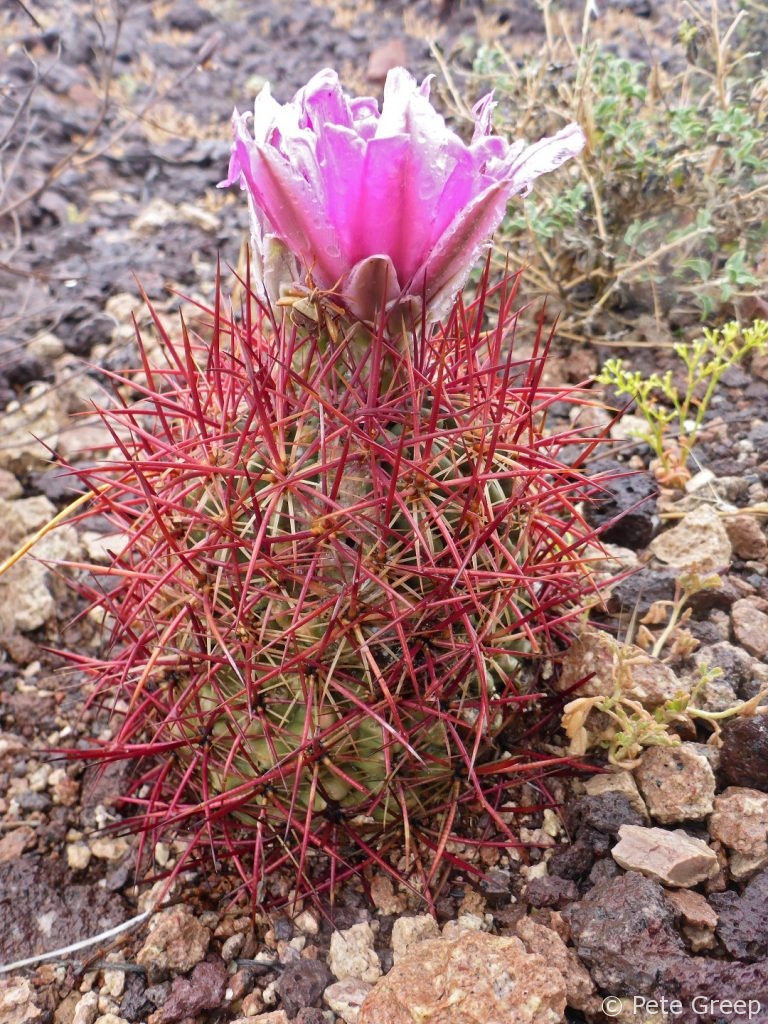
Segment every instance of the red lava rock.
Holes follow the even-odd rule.
[[[73,943],[120,924],[130,916],[121,898],[93,884],[87,885],[72,884],[72,875],[62,862],[40,858],[29,854],[0,865],[0,962],[7,963]]]
[[[680,1011],[672,1019],[678,1024],[712,1024],[729,1021],[756,1024],[768,1024],[768,960],[753,964],[727,963],[706,957],[687,957],[665,967],[660,977],[660,991],[670,999],[677,999],[681,1005]],[[742,1013],[732,1011],[735,1001],[754,1001]]]
[[[718,915],[716,934],[729,953],[738,960],[752,962],[768,958],[768,915],[764,912],[768,901],[768,870],[764,870],[750,881],[740,897],[735,891],[713,894],[708,901]]]
[[[609,993],[621,995],[628,993],[643,995],[652,992],[662,971],[683,957],[686,948],[674,927],[674,912],[664,898],[664,890],[658,883],[635,872],[629,872],[623,876],[597,884],[585,896],[581,903],[573,904],[561,913],[569,926],[579,955],[590,968],[593,980]]]
[[[331,983],[333,977],[326,964],[318,960],[300,959],[289,964],[281,973],[275,983],[275,990],[280,997],[283,1008],[288,1016],[292,1018],[296,1016],[300,1009],[318,1004],[326,987]]]
[[[584,829],[589,828],[606,835],[616,837],[622,824],[641,825],[645,824],[641,815],[632,806],[627,796],[615,790],[579,797],[567,809],[567,826],[578,835],[583,834]]]
[[[568,808],[567,825],[573,840],[570,845],[560,847],[555,850],[549,862],[549,874],[560,878],[580,881],[587,877],[596,861],[606,857],[621,825],[626,824],[643,824],[643,820],[624,794],[614,791],[607,791],[602,793],[580,797]]]
[[[295,1024],[327,1024],[327,1019],[322,1009],[313,1007],[305,1007],[300,1010],[296,1016],[295,1020]]]
[[[578,899],[579,891],[574,881],[556,876],[548,875],[540,878],[534,878],[528,881],[523,894],[523,898],[530,906],[538,908],[545,907],[559,909]]]
[[[727,782],[732,785],[757,789],[768,793],[768,715],[756,715],[747,717],[738,717],[726,723],[722,731],[721,770]]]
[[[179,976],[173,980],[169,997],[159,1010],[149,1018],[151,1024],[173,1024],[186,1018],[193,1017],[203,1011],[220,1007],[224,1000],[228,976],[226,967],[222,961],[203,961],[195,967],[189,979]]]

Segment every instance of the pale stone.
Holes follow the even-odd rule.
[[[33,848],[36,843],[36,834],[34,829],[26,825],[22,825],[0,836],[0,864],[18,860],[25,851]]]
[[[527,952],[520,938],[493,936],[485,932],[468,931],[451,940],[441,939],[426,940],[414,946],[371,991],[363,1003],[357,1024],[458,1024],[558,1024],[563,1020],[566,1002],[565,982],[560,972],[541,955]]]
[[[53,574],[43,562],[77,558],[80,552],[76,530],[70,525],[64,525],[46,536],[34,546],[34,558],[24,556],[0,576],[0,635],[32,631],[41,627],[53,617],[56,611],[55,600],[49,588]],[[0,500],[0,561],[14,553],[56,515],[56,508],[43,496],[13,501]]]
[[[129,1024],[129,1022],[124,1018],[113,1012],[109,1012],[102,1014],[96,1018],[94,1024]]]
[[[394,963],[402,958],[412,946],[422,941],[439,937],[440,933],[437,923],[431,915],[420,915],[418,916],[402,917],[396,920],[393,925],[391,941]]]
[[[362,1004],[372,988],[372,984],[358,979],[349,978],[327,986],[323,994],[323,1000],[330,1009],[347,1024],[358,1024]]]
[[[665,531],[651,541],[649,547],[654,556],[668,565],[700,574],[707,574],[725,570],[730,565],[732,549],[728,534],[717,512],[708,505],[701,505],[690,512],[675,526]]]
[[[91,852],[96,858],[109,861],[117,861],[124,857],[129,849],[128,841],[122,837],[99,837],[90,841],[90,848]]]
[[[635,645],[621,644],[603,631],[589,626],[583,629],[578,639],[568,650],[563,660],[561,672],[555,684],[557,690],[563,692],[581,684],[573,693],[574,698],[597,696],[611,696],[618,691],[652,709],[679,695],[686,687],[670,668]]]
[[[272,1011],[253,1017],[247,1018],[248,1024],[292,1024],[283,1009]]]
[[[626,797],[631,807],[639,813],[644,820],[649,821],[648,811],[639,790],[632,772],[625,769],[606,772],[589,778],[584,783],[584,788],[587,794],[595,796],[605,793],[617,793]]]
[[[316,936],[320,929],[317,913],[308,910],[304,910],[297,915],[294,921],[295,927],[303,934],[309,936]]]
[[[122,996],[125,986],[125,971],[105,969],[103,973],[103,990],[105,994],[115,999],[117,999]]]
[[[82,995],[75,1007],[71,1024],[93,1024],[98,1014],[98,994],[94,991],[90,991]]]
[[[718,870],[718,861],[715,852],[703,841],[692,837],[680,829],[674,831],[625,824],[619,827],[619,842],[612,850],[613,859],[624,869],[639,872],[664,884],[684,888],[692,887],[716,874]]]
[[[590,1014],[599,1011],[599,999],[595,999],[595,986],[586,968],[573,950],[568,948],[560,936],[552,929],[534,921],[529,917],[523,917],[517,922],[516,931],[529,953],[537,953],[544,957],[546,962],[557,969],[565,980],[567,1005]]]
[[[176,207],[171,203],[161,197],[156,197],[143,205],[140,213],[131,223],[131,230],[140,235],[151,235],[157,230],[175,222],[179,219]]]
[[[86,843],[81,842],[68,843],[66,849],[67,863],[71,870],[76,871],[85,869],[88,865],[91,859],[92,854]]]
[[[60,338],[54,334],[49,332],[43,332],[34,337],[27,342],[26,350],[29,355],[46,362],[51,362],[64,354],[65,350],[64,342]]]
[[[603,1000],[604,1012],[603,1019],[620,1024],[668,1024],[673,1018],[663,1009],[659,1001],[645,1005],[635,1006],[634,998],[626,997],[610,996]]]
[[[715,775],[706,757],[700,753],[695,745],[684,743],[674,747],[654,746],[644,751],[633,773],[652,819],[663,824],[702,820],[713,810],[716,787]]]
[[[371,881],[370,888],[371,900],[379,911],[383,914],[397,914],[402,913],[406,905],[404,897],[395,893],[393,881],[389,876],[382,874],[375,874]]]
[[[729,866],[732,876],[738,880],[746,878],[768,864],[768,793],[744,787],[729,787],[715,798],[713,814],[709,818],[708,826],[711,836],[720,841],[730,851]]]
[[[741,881],[750,878],[759,871],[768,866],[768,851],[764,851],[753,855],[743,854],[735,852],[731,853],[728,860],[728,866],[731,877],[736,881]]]
[[[16,977],[6,978],[0,977],[0,1021],[4,1024],[31,1024],[42,1016],[42,1011],[34,1002],[34,989],[29,979]]]
[[[145,967],[154,980],[169,972],[187,973],[206,956],[210,939],[209,929],[203,926],[187,907],[177,906],[160,912],[153,917],[150,924],[151,931],[136,958],[137,964]]]
[[[382,975],[381,966],[374,948],[374,935],[369,923],[357,923],[346,930],[332,932],[328,962],[331,971],[338,981],[352,978],[372,983]]]
[[[67,421],[67,414],[55,390],[44,383],[32,387],[22,402],[8,408],[3,415],[3,438],[0,447],[0,468],[10,471],[19,478],[23,478],[34,472],[43,471],[50,466],[50,451],[58,445],[61,426]]]

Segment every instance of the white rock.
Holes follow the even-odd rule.
[[[340,981],[351,978],[371,983],[375,982],[382,974],[380,962],[374,948],[374,936],[370,925],[364,922],[356,924],[345,930],[332,932],[328,962],[331,972]]]
[[[72,1019],[72,1024],[93,1024],[98,1014],[98,994],[94,991],[89,991],[82,996],[75,1007]]]
[[[347,1024],[357,1024],[362,1004],[372,987],[371,983],[365,982],[358,979],[349,978],[329,985],[323,993],[323,999],[327,1006]]]
[[[436,920],[430,915],[415,916],[398,918],[393,925],[391,942],[393,953],[393,958],[395,963],[415,944],[425,940],[439,937],[440,932]]]
[[[41,1009],[34,1003],[34,990],[29,980],[25,978],[0,978],[0,1021],[4,1024],[30,1024],[38,1019],[42,1013]]]
[[[690,888],[718,873],[719,866],[716,854],[704,841],[690,836],[681,829],[672,831],[625,824],[619,827],[619,842],[612,850],[613,859],[624,869],[639,872],[669,886]]]

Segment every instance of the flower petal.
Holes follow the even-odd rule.
[[[521,193],[526,196],[531,190],[533,181],[541,175],[555,170],[568,160],[578,155],[584,147],[586,141],[582,128],[572,122],[553,136],[543,139],[523,149],[512,164],[508,171],[511,184],[511,194]]]

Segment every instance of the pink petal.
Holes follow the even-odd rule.
[[[541,140],[523,150],[508,171],[511,184],[511,194],[521,193],[526,196],[531,190],[533,181],[539,176],[555,170],[568,160],[578,155],[582,150],[586,141],[583,131],[577,124],[569,124],[555,135]]]
[[[252,146],[248,149],[241,139],[236,144],[242,173],[255,202],[264,212],[276,235],[281,238],[291,251],[299,255],[319,286],[329,289],[347,268],[346,262],[341,256],[338,240],[327,218],[322,200],[306,180],[277,153],[268,147]]]
[[[500,181],[492,184],[468,203],[443,233],[427,258],[405,289],[409,294],[425,298],[431,318],[439,319],[445,312],[466,280],[471,269],[504,215],[508,196],[508,182]]]

